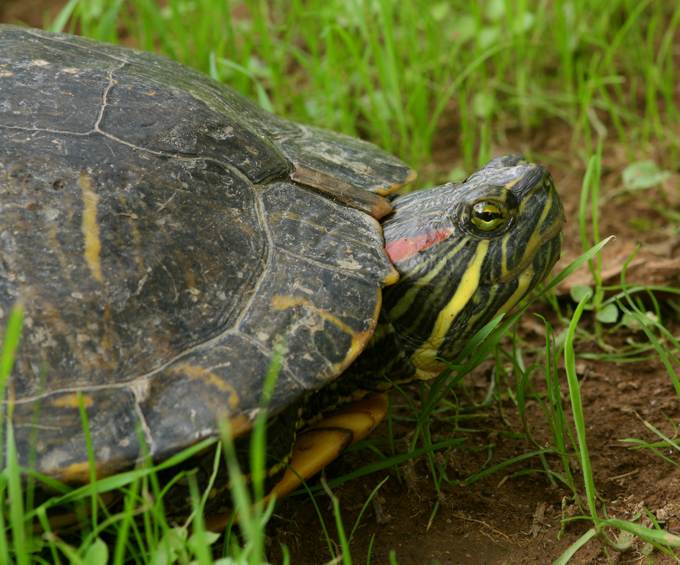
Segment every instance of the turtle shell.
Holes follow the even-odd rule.
[[[364,141],[279,119],[208,77],[161,57],[65,35],[0,25],[0,328],[4,325],[14,303],[25,305],[24,329],[8,391],[20,462],[68,481],[87,478],[87,452],[80,410],[86,409],[99,474],[110,473],[130,465],[146,450],[158,460],[217,432],[219,419],[228,416],[236,433],[246,433],[260,405],[263,382],[278,348],[285,352],[269,410],[276,413],[337,377],[359,354],[374,330],[381,302],[381,287],[398,278],[384,251],[379,217],[391,208],[382,195],[411,179],[413,173],[400,161]]]

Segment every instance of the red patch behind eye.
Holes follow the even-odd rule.
[[[398,263],[406,260],[427,249],[433,245],[446,239],[454,232],[450,228],[427,232],[408,237],[397,239],[386,244],[386,251],[393,263]]]

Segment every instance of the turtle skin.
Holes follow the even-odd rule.
[[[0,25],[0,338],[13,305],[22,303],[25,313],[23,333],[7,391],[20,464],[71,483],[88,480],[88,461],[81,410],[86,412],[98,474],[106,475],[131,466],[146,453],[158,461],[219,432],[219,419],[228,418],[236,435],[246,434],[261,405],[263,381],[279,347],[285,354],[268,410],[274,416],[335,379],[359,355],[374,331],[381,305],[381,288],[398,278],[384,250],[380,217],[391,210],[385,195],[414,177],[407,165],[368,143],[335,133],[289,122],[269,114],[232,90],[195,71],[158,56],[66,35]]]

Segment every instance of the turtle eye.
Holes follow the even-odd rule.
[[[474,204],[471,211],[471,216],[470,220],[475,227],[484,232],[490,232],[495,230],[504,225],[508,219],[507,211],[499,203],[488,201],[481,201]]]

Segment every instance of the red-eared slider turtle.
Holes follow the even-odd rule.
[[[87,480],[88,458],[80,408],[86,409],[98,474],[109,474],[134,465],[145,449],[158,461],[219,431],[219,418],[228,418],[237,435],[247,433],[259,409],[264,379],[278,343],[285,347],[281,367],[268,410],[272,418],[270,447],[284,462],[294,437],[295,422],[281,416],[300,409],[306,420],[363,397],[369,420],[380,411],[380,397],[369,395],[388,388],[388,383],[435,376],[473,334],[497,314],[508,310],[546,275],[559,255],[563,212],[547,170],[515,156],[496,158],[461,184],[450,184],[398,197],[387,196],[415,176],[406,165],[367,142],[278,118],[208,77],[161,57],[67,35],[0,25],[0,326],[17,301],[25,306],[25,324],[13,374],[7,388],[20,463],[66,481]],[[347,439],[356,420],[341,418],[330,426]]]

